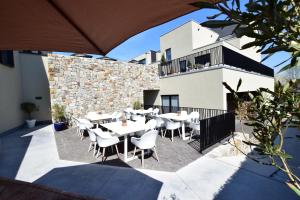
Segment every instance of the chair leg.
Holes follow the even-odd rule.
[[[192,135],[193,137],[194,128],[191,132],[190,137],[190,142],[192,139]]]
[[[144,149],[142,149],[142,168],[144,168]]]
[[[154,147],[153,147],[156,158],[159,163],[158,153],[157,155],[157,153],[155,145]]]
[[[181,132],[179,127],[178,130],[180,138],[182,138]]]
[[[136,146],[134,147],[133,158],[135,156],[136,152]]]
[[[91,149],[93,142],[90,142],[89,148],[88,151],[89,153],[91,150]]]
[[[97,143],[95,141],[94,143],[94,147],[93,156],[95,156],[96,152]]]
[[[172,133],[171,138],[172,143],[173,142],[174,132],[174,130],[171,130],[171,135]]]
[[[119,155],[118,146],[116,144],[115,147],[117,154],[118,158],[120,158]]]
[[[97,152],[96,157],[97,158],[100,156],[101,152],[100,151],[100,147],[99,147]]]
[[[107,148],[103,148],[102,163],[105,159],[105,149]]]

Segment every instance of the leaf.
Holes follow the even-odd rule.
[[[235,92],[226,82],[223,82],[224,87],[232,93],[236,93]]]
[[[224,28],[224,27],[232,25],[237,24],[236,22],[224,20],[211,20],[201,23],[202,26],[210,28]]]
[[[219,13],[211,16],[208,16],[207,19],[214,19],[222,15],[223,15],[223,13]]]
[[[292,183],[288,182],[286,182],[286,183],[290,189],[292,189],[300,198],[300,191],[297,187],[296,189],[296,185],[295,187]]]
[[[277,73],[280,73],[288,70],[294,67],[290,64],[287,65],[280,69]]]
[[[193,6],[194,6],[200,9],[205,9],[203,8],[212,9],[216,9],[216,5],[212,3],[204,2],[197,2],[189,4]]]
[[[240,78],[238,82],[236,91],[238,91],[242,83],[242,79]]]

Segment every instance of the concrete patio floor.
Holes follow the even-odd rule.
[[[259,165],[250,160],[245,160],[244,156],[232,157],[216,157],[208,153],[186,166],[175,172],[167,172],[134,168],[129,168],[91,164],[61,160],[59,158],[56,146],[54,133],[51,125],[43,127],[37,127],[33,130],[28,130],[24,129],[10,134],[0,135],[0,176],[41,184],[71,192],[108,199],[218,199],[285,199],[298,199],[298,197],[290,190],[283,183],[284,178],[282,174],[274,174],[274,168]],[[299,166],[299,159],[295,159],[292,166]],[[297,147],[295,143],[293,147]]]
[[[101,162],[102,157],[95,158],[93,155],[93,148],[89,153],[88,151],[90,140],[87,134],[85,138],[81,141],[76,132],[76,128],[69,128],[69,129],[59,132],[55,134],[56,143],[59,156],[60,159],[79,162],[90,163],[96,163],[100,164],[124,167],[141,168],[141,158],[132,160],[132,161],[126,163],[122,160],[124,156],[124,144],[122,137],[118,147],[120,154],[120,160],[118,157],[115,150],[112,152],[111,148],[107,148],[106,153],[107,159],[103,162]],[[151,152],[145,156],[145,164],[144,169],[149,169],[154,170],[174,172],[187,165],[202,156],[199,152],[192,147],[189,143],[192,143],[188,140],[184,141],[180,138],[178,134],[175,134],[173,143],[167,136],[163,138],[159,135],[157,138],[156,143],[157,153],[158,151],[159,163],[156,159],[155,155]],[[128,156],[133,156],[134,145],[128,142],[128,148],[129,152]],[[140,156],[140,151],[135,154]],[[169,133],[168,136],[172,136]]]

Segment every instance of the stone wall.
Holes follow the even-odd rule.
[[[109,61],[90,58],[85,58],[69,56],[53,55],[49,55],[48,60],[48,70],[51,101],[51,105],[57,104],[66,105],[66,111],[77,117],[83,116],[90,111],[110,112],[117,111],[121,111],[125,108],[132,105],[134,101],[139,100],[142,104],[143,100],[143,90],[159,89],[159,84],[158,69],[156,65],[142,65],[138,64],[114,61]]]

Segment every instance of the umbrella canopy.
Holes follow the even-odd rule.
[[[0,5],[0,24],[1,28],[0,35],[0,50],[33,50],[56,51],[68,51],[82,53],[92,53],[105,55],[113,48],[130,37],[145,30],[163,23],[198,9],[191,4],[200,0],[97,0],[10,0],[8,1],[2,1]],[[202,0],[206,2],[215,2],[215,0]]]

